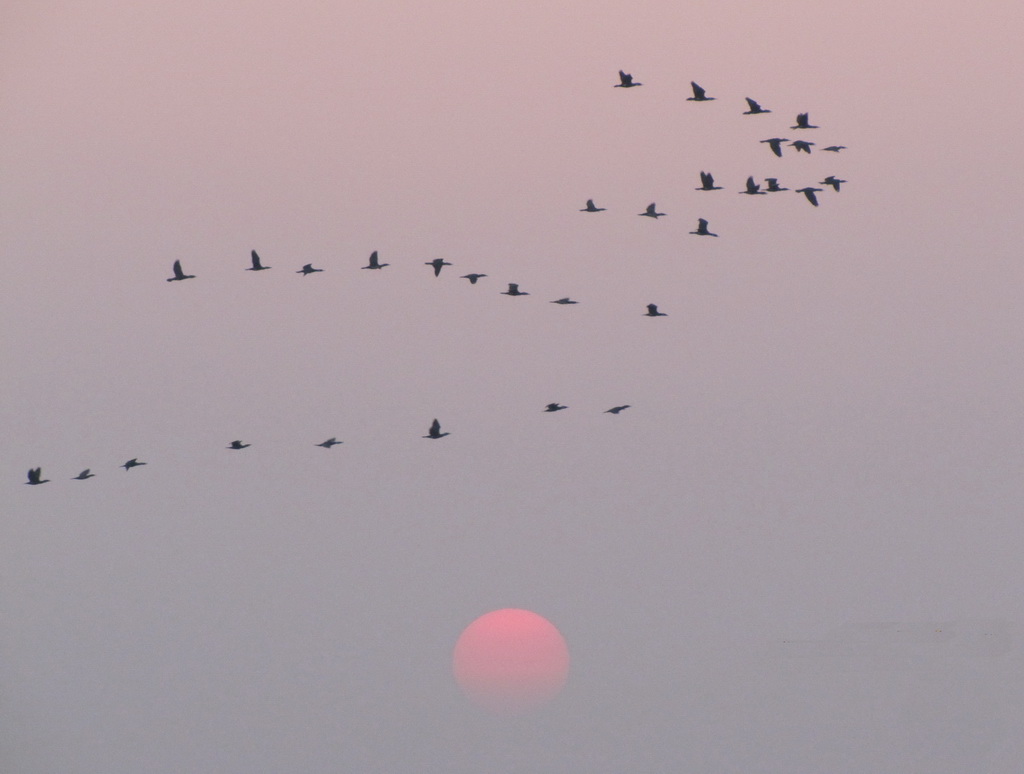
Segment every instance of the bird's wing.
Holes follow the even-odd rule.
[[[180,278],[184,276],[184,273],[181,266],[180,260],[175,260],[173,264],[173,272],[176,278]]]
[[[760,108],[759,104],[754,100],[750,98],[745,98],[751,112],[759,112]]]
[[[632,77],[630,74],[626,74],[624,71],[620,70],[619,73],[621,85],[626,86],[631,85]]]
[[[252,265],[254,269],[261,268],[260,259],[256,251],[252,249],[251,253]]]
[[[699,99],[703,99],[705,95],[705,89],[701,87],[696,83],[691,81],[691,85],[695,98]]]

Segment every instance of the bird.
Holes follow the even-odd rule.
[[[652,303],[647,305],[647,311],[645,316],[649,316],[653,317],[660,316],[667,316],[667,314],[662,312],[658,311],[657,305]]]
[[[325,270],[321,269],[317,269],[313,268],[312,264],[306,264],[299,270],[295,273],[299,273],[305,276],[316,272],[321,272]]]
[[[722,190],[722,187],[714,185],[714,179],[712,174],[700,171],[701,187],[694,190],[704,191]]]
[[[90,469],[86,468],[75,477],[71,480],[85,480],[89,478],[96,476],[90,472]]]
[[[486,274],[474,273],[470,273],[472,274],[463,275],[459,278],[464,278],[469,280],[471,284],[476,284],[477,280],[487,276]]]
[[[644,85],[642,83],[633,81],[633,76],[624,72],[625,71],[619,70],[620,83],[613,86],[617,87],[628,88]]]
[[[750,115],[773,112],[771,110],[763,108],[754,100],[748,97],[747,96],[746,101],[750,110],[744,111],[743,115]]]
[[[738,192],[742,194],[757,195],[764,195],[766,192],[758,190],[760,189],[759,184],[755,183],[753,177],[749,176],[746,182],[746,186],[745,190]]]
[[[561,405],[557,403],[548,403],[543,411],[548,412],[554,412],[568,408],[568,406]]]
[[[517,283],[508,283],[508,291],[503,291],[502,294],[513,296],[520,296],[529,295],[529,293],[520,291]]]
[[[256,251],[252,249],[251,254],[251,258],[252,264],[251,268],[247,268],[246,270],[255,271],[259,271],[269,269],[272,267],[262,265],[260,258]]]
[[[568,297],[564,297],[557,300],[551,301],[550,303],[565,305],[570,304],[576,304],[579,302],[572,300]]]
[[[425,263],[425,265],[433,266],[435,278],[439,275],[443,266],[449,266],[453,265],[449,262],[445,261],[441,258],[437,258]]]
[[[810,187],[809,186],[800,189],[796,189],[796,192],[803,193],[809,202],[816,207],[819,206],[815,193],[821,191],[822,189]]]
[[[374,250],[369,257],[369,262],[367,266],[361,267],[364,269],[369,269],[374,270],[381,269],[390,264],[384,263],[380,263],[378,257],[378,251]]]
[[[37,485],[49,482],[50,480],[41,478],[41,467],[28,469],[26,485]]]
[[[708,220],[699,217],[698,222],[697,230],[689,232],[691,234],[700,235],[704,236],[704,235],[716,237],[719,235],[708,231]]]
[[[694,97],[688,97],[687,101],[707,101],[714,100],[714,97],[707,97],[705,89],[700,86],[695,82],[691,81],[691,85]]]
[[[834,176],[830,175],[823,180],[820,184],[832,186],[836,192],[840,192],[840,185],[848,181],[839,179]]]
[[[428,435],[422,437],[424,438],[437,439],[449,435],[449,432],[440,432],[440,422],[435,418],[428,431]]]
[[[238,450],[246,448],[252,445],[250,444],[244,443],[239,440],[233,440],[227,448],[234,450]]]
[[[842,150],[846,149],[846,146],[838,145],[833,145],[822,148],[823,151],[835,152],[837,153]]]
[[[820,128],[817,126],[809,124],[809,113],[799,113],[796,118],[796,124],[789,128],[796,129],[809,129]]]
[[[175,260],[173,264],[173,270],[174,276],[166,279],[168,282],[186,280],[186,279],[195,278],[195,275],[185,275],[182,269],[180,260]]]
[[[773,192],[786,191],[790,189],[784,187],[780,187],[778,184],[777,178],[772,177],[764,179],[767,185],[766,192]]]
[[[132,458],[121,466],[127,471],[135,467],[148,464],[148,463],[138,461],[138,458]]]
[[[638,214],[641,216],[645,216],[657,219],[657,218],[665,215],[665,213],[656,212],[656,207],[655,203],[651,203],[646,208],[645,212]]]
[[[782,152],[781,143],[788,142],[788,138],[779,138],[776,137],[759,141],[762,143],[768,143],[773,153],[778,157],[782,157]]]
[[[586,207],[578,211],[585,212],[596,212],[605,211],[607,208],[602,208],[596,207],[592,199],[588,199],[586,202]]]
[[[625,405],[616,406],[607,410],[602,413],[611,413],[616,415],[631,406],[627,404]]]
[[[335,437],[332,437],[321,443],[314,445],[321,447],[329,449],[335,445],[339,445],[344,442],[337,441]]]
[[[798,152],[802,151],[811,154],[811,147],[816,143],[800,140],[792,142],[788,144],[795,147]]]

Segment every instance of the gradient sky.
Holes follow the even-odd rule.
[[[0,768],[18,774],[349,772],[478,774],[1018,772],[1024,752],[1024,628],[1021,265],[1021,12],[1018,3],[820,0],[421,2],[10,0],[0,12],[0,310],[3,422],[0,449]],[[573,666],[564,692],[542,711],[497,719],[466,702],[451,677],[451,652],[462,628],[501,607],[528,608],[553,621],[568,641]],[[783,135],[803,110],[821,127],[805,137],[849,150],[775,157],[758,140]],[[738,197],[748,174],[796,189],[834,173],[849,182],[814,209],[798,193]],[[38,465],[51,483],[25,487],[25,470]],[[423,263],[439,256],[455,264],[435,279]],[[175,258],[197,279],[167,284]],[[255,247],[272,271],[243,272]],[[696,193],[701,169],[726,189]],[[747,95],[775,112],[743,117]],[[717,100],[687,102],[693,79]],[[645,85],[615,90],[620,67]],[[718,240],[688,235],[705,216]],[[451,436],[422,440],[434,416]],[[362,272],[372,249],[391,267]],[[294,274],[307,261],[326,270],[308,278]],[[490,275],[474,286],[457,277],[472,270]],[[653,200],[666,218],[636,217]],[[134,456],[149,464],[127,473],[117,467]],[[313,446],[331,435],[345,443],[328,451]],[[513,281],[531,296],[499,295]],[[607,212],[578,213],[590,197]],[[651,301],[669,316],[642,316]]]

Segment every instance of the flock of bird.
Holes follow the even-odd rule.
[[[779,157],[783,156],[783,143],[787,143],[799,152],[810,153],[815,143],[803,140],[790,141],[782,137],[773,137],[759,141],[767,144],[773,154]],[[779,185],[777,177],[765,178],[765,190],[749,175],[744,189],[738,193],[748,195],[762,195],[790,190]],[[173,276],[166,278],[168,282],[196,279],[196,275],[184,273],[180,260],[174,260],[172,270]],[[722,186],[716,186],[712,173],[701,171],[699,191],[714,191],[723,190]],[[809,112],[797,114],[795,124],[789,128],[796,130],[808,130],[820,128],[810,123]],[[439,420],[435,418],[423,438],[435,440],[448,436],[450,432],[442,432]],[[701,86],[691,81],[693,94],[687,101],[702,102],[714,100]],[[51,481],[43,478],[41,466],[28,470],[26,485],[38,485]],[[745,100],[749,108],[742,115],[759,115],[773,112],[749,97]],[[824,189],[806,186],[794,191],[802,194],[814,207],[819,205],[816,194]],[[618,88],[633,88],[644,85],[634,80],[632,75],[620,70]],[[264,265],[257,251],[251,250],[251,265],[245,270],[256,272],[273,268]],[[697,229],[688,233],[695,235],[717,237],[708,227],[708,220],[698,217]],[[378,251],[373,251],[364,270],[381,270],[391,264],[380,262]],[[432,268],[435,277],[439,277],[443,268],[452,264],[440,257],[424,263]],[[655,219],[665,216],[652,201],[639,216]],[[841,184],[848,182],[832,175],[819,182],[839,193]],[[518,283],[509,283],[501,294],[511,296],[529,296],[528,292],[520,290]],[[591,213],[605,212],[606,208],[596,206],[593,199],[588,199],[580,212]],[[659,310],[657,304],[649,303],[643,316],[664,317],[668,314]],[[307,263],[295,272],[304,276],[325,271]],[[133,457],[121,466],[125,471],[148,464]],[[470,273],[459,276],[474,285],[488,274]],[[234,440],[225,448],[235,451],[249,448],[252,444]],[[343,442],[332,437],[314,446],[329,449]],[[551,413],[569,408],[556,402],[547,404],[543,411]],[[87,467],[71,480],[86,480],[96,476]],[[567,296],[549,302],[561,305],[569,305],[579,303]],[[603,412],[615,415],[631,407],[626,404],[613,407]],[[845,150],[846,146],[830,145],[821,150],[836,153]]]

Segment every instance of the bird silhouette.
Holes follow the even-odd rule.
[[[321,447],[329,449],[335,445],[339,445],[344,442],[337,441],[335,437],[332,437],[321,443],[314,445]]]
[[[239,440],[233,440],[227,448],[234,450],[238,450],[248,448],[251,444],[244,443]]]
[[[443,266],[449,266],[453,265],[449,262],[445,261],[441,258],[437,258],[425,263],[425,265],[433,266],[435,278],[439,275]]]
[[[49,482],[50,480],[41,478],[41,467],[28,469],[26,485],[37,485]]]
[[[796,125],[789,127],[792,129],[814,129],[820,127],[809,124],[809,113],[799,113],[796,118]]]
[[[772,177],[764,179],[767,185],[766,192],[777,192],[791,190],[784,187],[780,187],[778,184],[777,178]]]
[[[578,211],[585,212],[596,212],[605,211],[607,208],[602,208],[596,207],[592,199],[588,199],[586,202],[586,207]]]
[[[182,269],[180,260],[175,260],[173,264],[173,270],[174,276],[166,279],[169,282],[174,281],[178,281],[195,278],[195,275],[185,275]]]
[[[548,412],[554,412],[568,408],[567,406],[556,403],[548,403],[543,411]]]
[[[691,234],[716,237],[719,235],[708,231],[708,220],[699,217],[698,222],[697,230],[689,232]]]
[[[742,114],[747,115],[752,115],[772,112],[771,110],[763,108],[754,100],[748,97],[745,99],[749,107],[749,109]]]
[[[816,143],[800,140],[796,140],[788,144],[796,148],[797,152],[804,152],[810,154],[811,152],[811,147]]]
[[[630,407],[630,404],[616,406],[607,410],[602,413],[609,413],[617,415],[624,410]]]
[[[768,143],[773,153],[778,157],[782,157],[782,152],[781,143],[788,142],[788,138],[776,138],[765,139],[760,141],[762,143]]]
[[[476,284],[477,280],[487,276],[486,274],[474,273],[470,273],[472,274],[463,275],[459,278],[464,278],[469,280],[471,284]]]
[[[832,187],[836,192],[840,192],[840,185],[848,181],[839,179],[834,176],[830,175],[823,180],[820,184],[824,185],[828,185]]]
[[[312,264],[306,264],[299,270],[295,273],[299,273],[305,276],[316,272],[321,272],[325,270],[321,269],[317,269],[313,268]]]
[[[822,189],[810,187],[809,186],[800,189],[796,189],[796,192],[803,193],[809,202],[816,207],[819,206],[817,198],[815,194],[818,192],[822,191]]]
[[[270,269],[271,267],[262,265],[260,258],[256,251],[252,249],[251,254],[251,258],[252,264],[251,268],[247,268],[246,270],[255,271],[260,271]]]
[[[753,177],[749,176],[746,182],[746,186],[745,190],[738,192],[742,194],[755,195],[763,195],[767,192],[760,191],[760,186],[755,182]]]
[[[691,85],[693,92],[693,96],[687,98],[687,101],[708,101],[713,100],[716,98],[706,96],[706,90],[700,86],[695,82],[691,81]]]
[[[576,304],[579,302],[572,300],[568,297],[565,297],[549,302],[562,305]]]
[[[659,312],[656,304],[647,304],[647,311],[645,316],[649,316],[653,317],[660,316],[667,316],[667,313]]]
[[[141,462],[136,458],[132,458],[121,466],[127,471],[135,467],[144,465],[149,464],[145,462]]]
[[[643,85],[642,83],[633,81],[633,76],[624,72],[625,71],[619,70],[620,83],[615,85],[615,87],[629,88]]]
[[[85,480],[89,478],[96,476],[90,472],[90,469],[86,468],[75,477],[71,480]]]
[[[722,187],[714,185],[714,179],[712,174],[700,171],[701,187],[694,189],[701,191],[722,190]]]
[[[520,291],[517,283],[508,283],[508,291],[503,291],[502,294],[513,296],[523,296],[530,294],[527,292]]]
[[[665,215],[665,213],[656,212],[656,207],[655,203],[651,203],[646,208],[645,212],[638,214],[641,216],[645,216],[657,219],[657,218]]]
[[[428,431],[428,435],[422,437],[424,438],[437,439],[449,435],[449,432],[440,432],[440,422],[435,418]]]
[[[369,257],[369,264],[361,268],[365,269],[377,270],[389,265],[386,263],[380,263],[378,257],[378,251],[374,250]]]
[[[847,148],[846,146],[838,145],[832,145],[820,149],[824,151],[835,152],[837,153]]]

